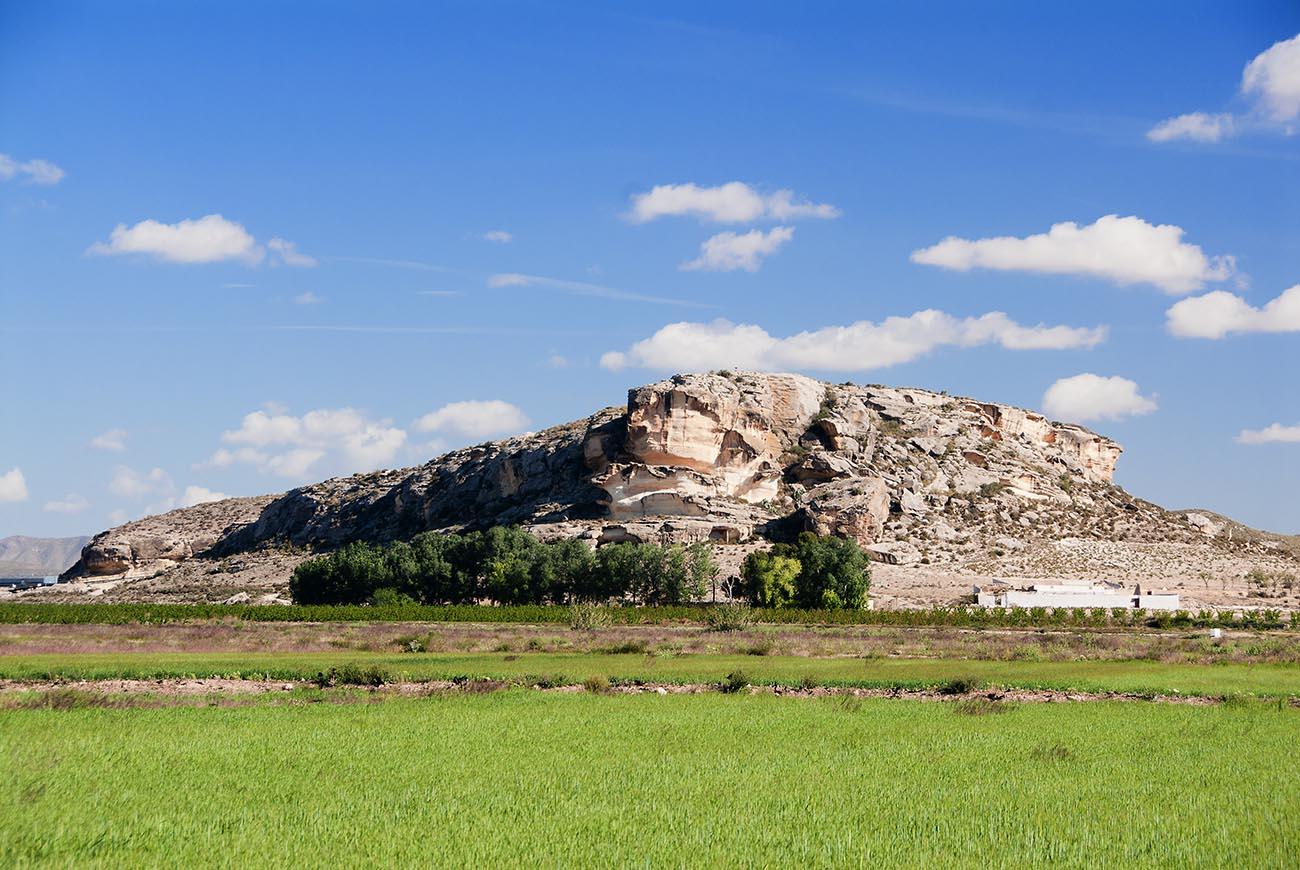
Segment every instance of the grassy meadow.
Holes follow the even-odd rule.
[[[1257,702],[1211,707],[1123,702],[1018,705],[997,714],[963,715],[954,703],[773,697],[769,695],[567,695],[519,689],[483,695],[455,693],[418,700],[229,708],[19,710],[0,715],[0,864],[221,865],[431,864],[436,865],[805,865],[822,866],[999,864],[1269,866],[1291,865],[1300,847],[1300,764],[1294,752],[1300,709]]]
[[[797,685],[801,683],[868,688],[933,688],[957,680],[973,680],[988,687],[1211,696],[1249,694],[1265,697],[1300,696],[1300,666],[1277,664],[1177,664],[1140,660],[1070,662],[867,658],[718,654],[649,655],[637,653],[372,653],[351,651],[328,653],[104,653],[33,655],[0,655],[0,679],[35,680],[80,680],[232,677],[244,679],[309,680],[322,671],[347,665],[378,666],[393,680],[423,681],[471,678],[512,680],[544,678],[551,683],[578,683],[594,675],[616,680],[687,684],[721,682],[730,672],[741,671],[756,684]]]

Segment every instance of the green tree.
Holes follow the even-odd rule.
[[[743,562],[741,572],[748,597],[755,606],[766,607],[779,607],[791,605],[797,596],[797,581],[802,571],[802,566],[798,559],[786,553],[790,549],[782,544],[770,551],[758,551],[750,553]]]
[[[792,548],[791,554],[800,562],[801,570],[796,585],[796,598],[801,607],[813,609],[861,608],[865,603],[870,584],[869,561],[856,542],[844,538],[822,537],[806,532],[800,534]]]

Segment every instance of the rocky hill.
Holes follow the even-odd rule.
[[[803,530],[853,537],[881,563],[874,589],[883,603],[905,605],[952,600],[968,591],[972,578],[1124,575],[1121,579],[1195,588],[1206,604],[1233,604],[1251,566],[1283,576],[1295,567],[1295,556],[1278,535],[1233,533],[1231,525],[1202,512],[1171,512],[1131,496],[1111,482],[1121,446],[1081,426],[1050,421],[1033,411],[915,389],[825,383],[796,374],[720,373],[679,376],[629,391],[627,408],[607,408],[583,420],[528,435],[454,451],[418,467],[337,478],[280,495],[214,502],[126,524],[95,536],[60,586],[32,595],[279,600],[293,564],[309,553],[357,539],[392,541],[426,530],[523,524],[542,537],[582,537],[592,542],[713,540],[728,571],[749,551]]]

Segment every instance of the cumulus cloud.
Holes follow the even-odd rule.
[[[17,178],[27,183],[47,186],[56,184],[66,176],[64,170],[51,162],[43,159],[32,159],[20,161],[6,154],[0,154],[0,181],[7,181]]]
[[[1294,121],[1300,116],[1300,34],[1290,39],[1278,42],[1252,60],[1246,67],[1243,73],[1241,86],[1242,93],[1254,99],[1256,109],[1272,121],[1287,123]]]
[[[1216,339],[1232,333],[1281,332],[1300,332],[1300,284],[1281,292],[1279,296],[1260,307],[1251,306],[1243,297],[1224,291],[1216,291],[1177,302],[1166,311],[1166,323],[1168,331],[1175,336]]]
[[[315,258],[298,252],[295,244],[279,237],[272,238],[264,249],[240,223],[226,219],[218,214],[212,214],[196,219],[185,219],[173,224],[147,219],[130,226],[121,223],[111,232],[108,242],[96,242],[86,252],[93,255],[145,255],[164,262],[190,264],[238,261],[251,265],[261,262],[270,249],[272,263],[298,267],[316,266]]]
[[[89,443],[94,448],[111,451],[120,452],[126,449],[125,440],[127,436],[127,430],[120,428],[115,428],[106,431],[92,438]]]
[[[298,252],[296,244],[276,236],[267,242],[267,247],[272,253],[272,263],[278,262],[288,266],[306,268],[315,267],[318,263],[314,257]]]
[[[351,473],[373,470],[388,463],[406,442],[406,431],[391,425],[390,420],[375,420],[352,408],[313,410],[301,416],[258,410],[245,415],[239,428],[224,432],[221,439],[234,448],[220,448],[199,468],[227,467],[238,463],[251,465],[261,472],[289,478],[301,478],[319,465],[324,465],[330,472]]]
[[[1147,138],[1156,142],[1184,139],[1203,142],[1217,142],[1248,128],[1280,129],[1288,135],[1294,132],[1293,124],[1300,116],[1300,34],[1289,39],[1278,42],[1252,59],[1245,67],[1240,81],[1240,93],[1248,105],[1248,113],[1242,117],[1221,113],[1194,112],[1167,119],[1148,131]]]
[[[1258,431],[1246,429],[1240,432],[1236,439],[1239,443],[1253,445],[1272,443],[1300,443],[1300,424],[1285,426],[1279,423],[1274,423]]]
[[[90,247],[88,253],[100,255],[144,254],[162,261],[178,263],[208,263],[234,259],[254,264],[263,258],[265,252],[256,243],[254,238],[241,224],[226,219],[217,213],[197,219],[186,219],[171,225],[150,219],[141,221],[130,227],[120,224],[112,231],[108,242],[98,242]]]
[[[1165,142],[1180,139],[1184,139],[1201,142],[1217,142],[1226,137],[1231,135],[1235,127],[1233,116],[1225,113],[1213,114],[1202,112],[1194,112],[1167,119],[1149,130],[1146,135],[1149,140],[1155,142]]]
[[[756,229],[743,234],[728,231],[714,235],[701,244],[699,257],[681,264],[680,270],[732,271],[742,269],[751,272],[757,272],[765,257],[773,253],[793,238],[794,228],[781,226],[773,228],[766,233]]]
[[[968,347],[991,344],[1014,350],[1091,348],[1106,338],[1106,327],[1022,326],[1000,312],[960,319],[932,308],[904,317],[890,317],[878,323],[863,320],[846,326],[830,326],[780,339],[755,324],[735,324],[722,319],[707,323],[684,322],[667,325],[646,339],[634,343],[628,351],[605,353],[601,359],[602,367],[613,370],[634,367],[681,371],[733,368],[760,370],[787,370],[864,371],[909,362],[943,346]]]
[[[911,261],[965,272],[975,268],[1098,277],[1122,285],[1149,283],[1171,294],[1185,294],[1202,288],[1209,281],[1223,281],[1235,272],[1235,259],[1230,256],[1207,257],[1199,246],[1183,242],[1184,229],[1174,225],[1153,225],[1135,216],[1122,217],[1111,214],[1083,227],[1071,221],[1054,224],[1047,233],[1020,238],[1008,236],[971,240],[951,236],[933,246],[912,252]]]
[[[15,467],[0,475],[0,503],[25,501],[28,497],[28,491],[24,475],[19,467]]]
[[[139,497],[151,495],[169,495],[175,488],[171,476],[161,468],[157,467],[145,472],[139,472],[125,465],[119,465],[114,468],[108,487],[111,493],[124,497]]]
[[[702,187],[693,183],[657,185],[649,191],[633,195],[628,219],[635,223],[642,223],[669,216],[689,216],[720,223],[750,223],[766,219],[784,221],[802,218],[834,219],[841,214],[835,206],[796,200],[793,192],[785,188],[765,195],[744,182],[734,181],[714,187]]]
[[[1140,395],[1138,385],[1133,381],[1119,376],[1103,377],[1088,372],[1058,380],[1049,387],[1043,398],[1043,409],[1051,417],[1065,421],[1118,420],[1126,417],[1149,414],[1158,409],[1154,398]]]
[[[510,232],[502,230],[491,230],[483,234],[482,238],[487,241],[504,244],[512,241],[513,236]]]
[[[197,485],[186,486],[181,499],[181,507],[190,507],[199,504],[223,500],[229,497],[225,493],[219,492]]]
[[[524,430],[531,424],[521,408],[500,400],[471,400],[450,403],[419,418],[415,423],[415,428],[422,432],[434,432],[473,439],[486,438],[495,435],[514,434]]]
[[[42,508],[46,512],[69,514],[73,514],[81,512],[88,508],[90,503],[84,496],[76,493],[70,493],[63,498],[47,501]]]

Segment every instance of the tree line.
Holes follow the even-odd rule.
[[[704,598],[713,588],[720,572],[710,544],[669,545],[624,542],[604,545],[593,551],[583,540],[541,541],[518,527],[495,527],[488,530],[463,533],[421,533],[409,541],[384,544],[353,542],[331,553],[307,559],[295,569],[290,582],[290,594],[298,604],[392,604],[458,605],[491,602],[502,605],[532,605],[614,601],[653,606],[679,605]],[[740,582],[723,582],[725,591],[763,607],[796,606],[823,609],[863,607],[869,586],[868,560],[854,542],[803,533],[794,544],[779,544],[767,553],[753,553],[746,559]]]

